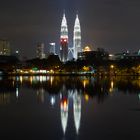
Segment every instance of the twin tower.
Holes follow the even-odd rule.
[[[68,30],[67,21],[65,16],[65,12],[63,15],[61,26],[60,42],[60,58],[62,62],[66,62],[68,59],[68,53],[71,52],[72,52],[73,58],[76,59],[77,59],[78,52],[81,52],[82,51],[81,44],[81,29],[79,20],[78,15],[77,13],[74,26],[73,37],[73,46],[71,47],[69,47]]]

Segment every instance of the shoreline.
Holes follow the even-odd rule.
[[[1,74],[0,76],[88,76],[103,77],[107,77],[105,76],[110,77],[124,76],[128,76],[139,77],[140,75],[138,74],[114,74],[116,75],[108,74],[104,74],[90,73],[49,73],[45,74],[47,73],[43,74],[45,73],[32,74],[28,73],[24,74],[14,73],[4,73],[6,74]]]

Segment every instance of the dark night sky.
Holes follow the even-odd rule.
[[[10,41],[12,49],[14,50],[18,49],[22,56],[33,57],[35,56],[36,44],[38,42],[44,42],[47,49],[50,42],[56,42],[57,48],[59,48],[59,44],[60,28],[62,18],[63,10],[65,9],[68,24],[69,32],[70,42],[72,42],[72,38],[75,15],[78,10],[79,18],[81,23],[82,37],[82,46],[89,45],[93,46],[93,48],[101,47],[110,52],[120,52],[128,50],[132,51],[132,52],[140,50],[140,0],[21,0],[0,0],[0,38],[8,39]]]

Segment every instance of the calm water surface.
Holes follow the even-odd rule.
[[[140,140],[140,77],[117,77],[107,78],[85,77],[63,77],[43,76],[23,77],[0,77],[0,139],[20,139],[31,140],[31,139],[46,140],[101,140],[105,139],[110,140],[129,140],[127,139],[136,140]]]

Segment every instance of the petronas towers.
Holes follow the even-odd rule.
[[[78,13],[76,16],[74,27],[73,36],[73,46],[71,47],[69,47],[68,38],[68,29],[66,17],[64,12],[61,24],[60,42],[60,58],[62,62],[66,62],[68,59],[68,53],[71,52],[72,52],[73,58],[76,59],[77,59],[78,52],[81,52],[82,51],[81,44],[81,31],[80,22],[78,17]]]
[[[60,58],[62,62],[66,62],[68,58],[68,32],[67,21],[65,15],[65,14],[64,12],[63,17],[61,25],[61,29],[60,40]]]
[[[73,40],[73,51],[74,49],[73,53],[73,57],[76,59],[77,59],[77,55],[79,51],[80,53],[82,51],[81,46],[81,31],[79,19],[77,14],[76,17],[74,27]]]

